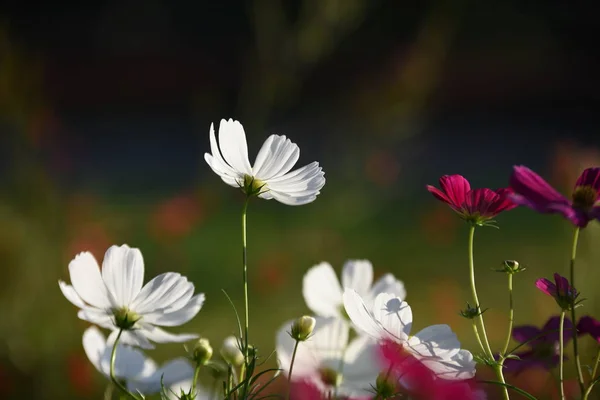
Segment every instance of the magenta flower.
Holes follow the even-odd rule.
[[[514,166],[514,170],[510,180],[510,187],[516,192],[510,195],[512,201],[520,205],[528,207],[540,213],[557,213],[562,215],[578,227],[585,227],[592,219],[600,219],[600,167],[585,169],[577,180],[570,200],[558,192],[536,173],[524,166]]]
[[[578,335],[582,335],[589,334],[593,338],[600,344],[600,322],[594,318],[590,316],[584,316],[580,318],[577,327]]]
[[[564,310],[569,310],[574,306],[576,306],[576,301],[579,294],[575,288],[571,286],[567,278],[564,277],[557,273],[554,273],[554,279],[555,283],[553,283],[549,280],[545,278],[536,279],[536,287],[544,293],[554,298],[559,306]]]
[[[462,175],[445,175],[440,178],[440,184],[441,190],[428,184],[426,189],[438,199],[446,203],[465,220],[478,225],[482,225],[489,221],[501,212],[512,209],[517,206],[507,197],[512,191],[506,188],[495,190],[485,188],[471,189],[469,182]]]
[[[551,369],[559,364],[559,331],[560,317],[556,316],[550,318],[541,329],[535,326],[529,325],[518,326],[513,329],[512,336],[515,341],[522,343],[527,343],[530,349],[519,353],[514,354],[520,359],[506,359],[504,364],[506,369],[511,372],[518,374],[527,369],[532,368],[540,368]],[[570,319],[565,318],[564,325],[563,339],[565,344],[572,338],[573,332],[573,326]]]

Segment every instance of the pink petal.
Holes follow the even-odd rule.
[[[440,178],[440,184],[442,191],[446,193],[447,196],[454,205],[459,208],[465,203],[467,195],[470,190],[470,184],[463,176],[459,175],[445,175]]]

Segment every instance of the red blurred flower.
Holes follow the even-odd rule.
[[[471,189],[469,182],[462,175],[445,175],[440,178],[440,184],[441,190],[427,184],[427,190],[431,193],[438,199],[446,203],[466,221],[479,225],[483,225],[501,212],[509,210],[517,206],[507,197],[512,190],[505,188],[494,190],[487,188]]]
[[[600,344],[600,322],[594,318],[590,316],[584,316],[580,318],[580,319],[577,325],[577,329],[578,335],[583,335],[588,334]]]
[[[188,194],[180,194],[165,201],[157,206],[152,216],[152,230],[155,236],[162,238],[166,237],[175,238],[181,237],[187,235],[197,223],[201,222],[204,216],[203,208],[199,199],[195,196]]]
[[[427,367],[420,361],[396,343],[391,341],[385,341],[380,346],[380,350],[383,367],[396,377],[403,389],[403,392],[413,398],[425,400],[454,400],[458,399],[465,400],[476,400],[485,398],[484,392],[475,385],[474,379],[464,380],[448,380],[439,378]]]
[[[80,396],[88,398],[93,393],[92,376],[92,372],[89,361],[82,354],[76,353],[78,354],[72,354],[68,356],[67,363],[68,378],[72,388]]]

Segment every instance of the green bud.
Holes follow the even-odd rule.
[[[391,398],[395,396],[398,391],[394,382],[387,374],[380,373],[376,380],[376,384],[375,389],[377,396],[383,399]]]
[[[192,352],[193,360],[199,365],[205,365],[209,362],[212,357],[213,353],[213,349],[210,344],[209,340],[205,338],[200,338],[196,343],[193,349],[193,354]]]
[[[313,331],[315,326],[316,322],[315,318],[308,316],[302,316],[294,321],[292,325],[290,335],[294,340],[299,341],[306,341]]]
[[[468,302],[465,310],[460,310],[460,315],[468,319],[473,319],[477,317],[487,310],[488,309],[481,311],[481,310],[479,306],[471,306]]]

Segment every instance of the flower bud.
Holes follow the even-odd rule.
[[[385,399],[394,397],[398,391],[394,382],[394,380],[387,375],[382,373],[380,373],[377,378],[376,381],[375,391],[378,397]]]
[[[244,356],[242,352],[238,343],[238,339],[233,336],[228,336],[224,341],[220,351],[221,355],[226,362],[234,366],[241,366],[244,362]]]
[[[292,325],[290,335],[294,340],[299,341],[306,341],[313,331],[315,326],[316,322],[315,318],[308,316],[302,316],[294,321]]]
[[[213,354],[213,349],[210,344],[209,340],[205,338],[200,338],[196,343],[193,349],[192,356],[194,361],[199,365],[206,365],[210,360]]]
[[[481,313],[482,315],[486,310],[481,311],[480,307],[476,306],[471,306],[468,302],[465,310],[460,310],[460,315],[468,319],[473,319],[480,315]]]

